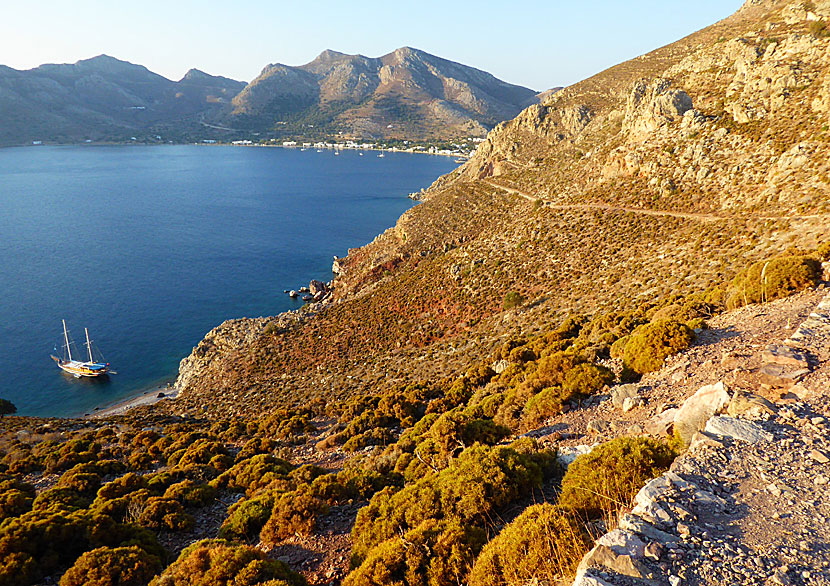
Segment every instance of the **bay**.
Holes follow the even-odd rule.
[[[348,248],[363,245],[389,226],[414,203],[406,197],[456,167],[450,158],[399,153],[342,152],[271,148],[174,145],[168,146],[125,146],[32,147],[0,149],[0,374],[0,397],[11,400],[23,416],[78,416],[174,379],[179,362],[210,329],[228,318],[274,314],[301,306],[282,292],[308,284],[310,279],[330,280],[332,255],[344,256]],[[76,341],[82,341],[84,326],[118,374],[104,379],[76,379],[61,372],[48,356],[60,349],[61,319],[65,318]]]

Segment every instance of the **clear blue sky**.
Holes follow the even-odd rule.
[[[24,70],[43,63],[70,62],[104,53],[139,64],[172,79],[179,79],[191,67],[249,82],[269,63],[305,64],[325,48],[376,57],[406,45],[491,72],[499,78],[539,90],[570,84],[612,65],[668,43],[726,17],[740,7],[742,0],[699,0],[695,2],[670,2],[653,0],[597,1],[520,0],[467,2],[456,0],[387,1],[173,0],[42,0],[6,2],[0,22],[0,64]]]

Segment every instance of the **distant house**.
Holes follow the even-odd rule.
[[[217,141],[214,139],[205,139],[201,141],[206,144],[215,144]]]
[[[32,141],[32,145],[42,145],[42,141],[38,140],[34,141]]]
[[[284,141],[282,144],[283,147],[292,147],[297,146],[297,142],[295,141]]]

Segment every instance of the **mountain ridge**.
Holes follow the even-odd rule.
[[[33,141],[74,142],[85,139],[120,142],[135,136],[141,141],[171,140],[175,142],[211,138],[230,139],[260,136],[277,138],[291,136],[378,138],[404,138],[438,140],[483,135],[498,122],[512,117],[535,98],[535,91],[502,82],[486,72],[406,47],[376,59],[327,49],[306,65],[292,66],[275,63],[265,66],[259,76],[248,84],[191,68],[179,81],[170,80],[142,66],[104,54],[70,64],[44,64],[26,71],[0,66],[0,111],[7,122],[0,130],[0,145],[23,144]],[[214,136],[220,128],[238,128],[238,131],[223,131]]]
[[[255,124],[262,124],[264,119],[287,118],[276,122],[286,123],[299,132],[313,120],[319,125],[321,113],[332,129],[348,135],[390,138],[435,138],[451,136],[481,136],[499,121],[512,117],[524,107],[536,101],[536,92],[501,81],[486,72],[450,61],[410,47],[403,47],[377,58],[341,53],[327,48],[309,63],[298,66],[271,63],[235,98],[231,124],[244,125],[246,117]]]

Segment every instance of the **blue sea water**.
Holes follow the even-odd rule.
[[[21,415],[77,416],[174,379],[179,362],[210,329],[229,317],[273,315],[300,306],[282,291],[308,284],[310,279],[329,280],[332,257],[367,242],[394,222],[413,203],[406,197],[456,166],[450,158],[393,153],[379,159],[375,153],[301,151],[296,149],[181,146],[80,146],[0,149],[0,397],[12,400]],[[118,373],[105,379],[76,379],[60,371],[48,356],[60,347],[64,317],[76,342],[81,342],[87,326],[96,345]]]

